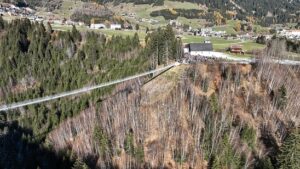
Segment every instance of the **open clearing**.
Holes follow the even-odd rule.
[[[227,40],[223,38],[209,38],[197,36],[189,35],[184,35],[182,39],[183,43],[201,43],[205,41],[203,40],[210,40],[212,43],[215,50],[223,50],[231,46],[232,45],[237,44],[242,45],[244,50],[247,51],[249,51],[257,49],[261,49],[265,48],[265,45],[258,44],[252,41],[248,40],[249,41],[235,40]]]
[[[91,29],[86,26],[76,26],[77,29],[82,32],[92,31],[96,32],[100,32],[110,37],[115,36],[134,36],[135,33],[138,33],[141,43],[142,42],[145,40],[146,34],[144,30],[137,31],[135,30],[119,30],[101,29]],[[72,27],[71,25],[61,25],[53,24],[51,25],[54,30],[69,31],[73,28]]]
[[[237,33],[234,28],[235,28],[235,26],[237,22],[236,20],[227,20],[227,21],[226,25],[214,26],[213,29],[215,31],[226,31],[226,33],[230,35],[231,34],[237,34]],[[254,24],[253,26],[253,30],[256,30],[257,33],[268,33],[269,31],[269,29],[265,27],[263,27],[259,25]]]
[[[51,13],[47,12],[45,8],[37,8],[37,13],[39,16],[46,17],[53,17],[57,19],[69,19],[72,14],[74,9],[75,9],[82,6],[83,2],[79,0],[63,0],[60,8],[55,10]]]
[[[125,3],[127,4],[122,3],[118,5],[113,5],[111,2],[111,4],[107,6],[114,12],[118,15],[122,15],[124,13],[132,13],[136,14],[136,17],[139,18],[150,19],[154,19],[158,21],[158,24],[153,25],[149,23],[145,22],[137,22],[136,19],[131,18],[126,16],[126,20],[127,19],[133,23],[138,23],[143,27],[156,28],[162,25],[166,25],[168,22],[162,16],[156,17],[151,17],[150,14],[151,12],[164,9],[180,8],[181,9],[198,9],[207,10],[201,6],[200,6],[195,3],[185,2],[169,1],[165,1],[164,5],[162,6],[154,6],[146,4],[142,4],[136,5],[132,3]],[[199,27],[202,23],[206,23],[202,21],[204,20],[198,19],[188,19],[180,17],[177,20],[183,23],[188,24],[195,28]]]

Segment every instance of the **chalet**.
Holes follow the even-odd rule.
[[[92,29],[105,29],[106,28],[105,24],[91,24],[90,27]]]
[[[283,36],[289,39],[300,39],[300,30],[282,30],[279,35],[282,36]]]
[[[79,27],[80,26],[84,26],[86,24],[83,22],[78,22]]]
[[[176,20],[170,20],[169,23],[171,26],[176,27],[183,25],[182,24]]]
[[[204,52],[209,52],[213,51],[213,47],[212,43],[193,43],[186,45],[186,47],[184,48],[184,52],[187,53],[188,53],[193,56],[197,56],[202,54]]]
[[[244,54],[244,52],[241,45],[232,45],[229,49],[229,50],[231,53],[240,54]]]
[[[121,30],[122,28],[121,24],[111,24],[110,27],[110,29],[117,30]]]

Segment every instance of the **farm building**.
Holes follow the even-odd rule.
[[[123,29],[122,28],[121,24],[111,24],[110,27],[110,29],[117,30]]]
[[[244,54],[244,52],[242,46],[243,45],[232,45],[229,49],[230,52],[233,53],[240,54]]]
[[[92,29],[105,29],[106,28],[105,24],[91,24],[90,27]]]
[[[189,44],[185,47],[184,52],[187,53],[187,51],[190,55],[194,56],[201,55],[203,51],[208,52],[213,51],[213,47],[212,43],[193,43]]]

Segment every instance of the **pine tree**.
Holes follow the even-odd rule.
[[[139,28],[139,24],[136,24],[135,27],[136,30],[139,30],[140,26]]]
[[[47,28],[46,29],[48,33],[52,33],[53,31],[51,24],[48,22],[47,24]]]
[[[5,22],[1,16],[0,17],[0,30],[4,29],[5,25]]]
[[[132,39],[132,44],[134,47],[138,47],[140,43],[138,34],[136,33],[135,33],[133,38]]]
[[[75,42],[76,41],[81,41],[82,39],[80,32],[78,31],[74,25],[73,25],[71,33],[71,35]]]
[[[82,160],[78,159],[77,159],[72,168],[73,169],[89,169],[89,168]]]
[[[286,89],[284,85],[283,85],[279,88],[278,92],[279,94],[277,102],[277,107],[280,109],[282,109],[286,106],[287,102],[287,93]]]
[[[102,156],[103,155],[109,151],[109,142],[108,137],[100,127],[96,127],[94,131],[94,137],[95,139],[98,144],[99,152]]]
[[[296,129],[287,137],[282,146],[280,150],[280,153],[278,159],[280,167],[280,169],[300,169],[300,136],[299,129]]]
[[[134,137],[132,132],[129,132],[126,136],[125,140],[124,141],[124,146],[126,153],[131,154],[129,155],[134,155],[135,150],[134,147]]]

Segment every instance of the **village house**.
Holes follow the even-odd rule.
[[[214,31],[211,27],[207,27],[205,28],[201,28],[198,30],[194,30],[194,34],[195,36],[210,37],[224,37],[226,35],[226,31]]]
[[[191,55],[192,56],[198,56],[202,54],[204,52],[209,52],[213,51],[213,47],[212,43],[189,43],[191,44],[187,44],[184,48],[184,53],[187,54]]]
[[[229,50],[231,53],[240,54],[244,54],[244,52],[242,46],[243,45],[233,45],[231,46],[230,46]]]
[[[92,29],[106,29],[106,25],[104,24],[98,23],[100,24],[91,24],[90,27]]]
[[[78,22],[78,25],[81,26],[85,26],[85,23],[83,22]]]
[[[179,21],[175,20],[171,20],[170,19],[169,24],[174,27],[178,27],[182,25]]]
[[[279,36],[282,36],[287,38],[290,39],[300,40],[300,30],[286,30],[284,29],[279,32]]]
[[[122,28],[121,24],[111,24],[110,27],[110,29],[115,30],[121,30]]]

